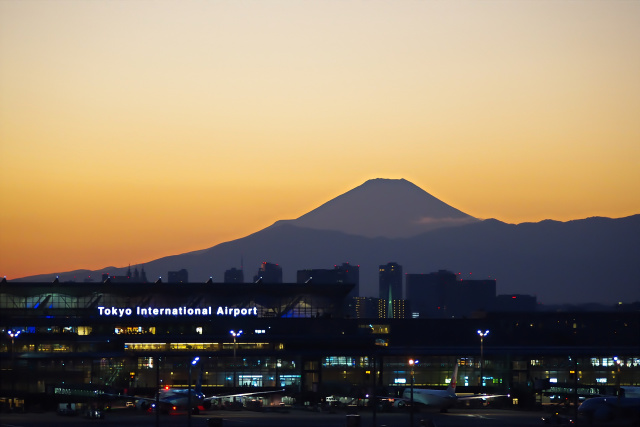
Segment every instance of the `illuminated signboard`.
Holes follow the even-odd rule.
[[[257,307],[243,308],[220,306],[214,310],[212,306],[195,308],[183,306],[181,307],[142,307],[138,306],[134,307],[118,307],[112,306],[110,307],[98,306],[98,315],[108,317],[128,317],[133,315],[146,317],[169,316],[181,317],[179,316],[193,317],[198,316],[202,317],[211,316],[227,316],[238,317],[257,316]]]

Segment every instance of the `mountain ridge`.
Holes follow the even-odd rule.
[[[483,278],[496,278],[499,294],[512,293],[536,295],[542,304],[606,302],[612,304],[620,301],[631,302],[640,300],[640,268],[635,262],[640,254],[635,238],[640,234],[640,214],[619,219],[603,218],[572,220],[572,229],[562,232],[556,240],[543,237],[565,223],[552,224],[526,223],[524,227],[499,221],[485,221],[456,228],[440,229],[410,238],[371,238],[350,235],[337,231],[325,231],[301,228],[291,224],[275,228],[266,228],[248,236],[192,253],[164,257],[144,264],[148,278],[152,281],[169,271],[187,268],[192,282],[203,282],[212,276],[215,282],[221,282],[225,270],[235,265],[241,257],[253,268],[245,270],[245,280],[250,282],[261,261],[278,262],[283,268],[285,282],[295,282],[295,270],[309,268],[329,268],[335,264],[345,262],[360,266],[361,292],[364,296],[376,296],[378,266],[394,261],[403,265],[404,273],[427,273],[443,269],[463,273],[464,277]],[[574,237],[604,223],[606,228],[596,228],[604,238],[598,241],[599,250],[595,250]],[[617,259],[610,260],[605,257],[615,246],[619,246]],[[128,267],[112,270],[112,274],[122,275]],[[59,273],[61,281],[72,280],[63,273]],[[49,282],[54,278],[50,275],[40,275]],[[534,240],[525,239],[531,235],[536,236]],[[99,276],[99,270],[91,275]]]
[[[516,293],[536,295],[541,303],[630,302],[640,300],[640,265],[636,265],[640,255],[640,214],[621,218],[594,217],[567,221],[544,220],[537,223],[510,224],[493,218],[427,230],[404,237],[366,236],[351,234],[344,231],[307,227],[297,220],[284,220],[244,237],[195,251],[163,257],[142,264],[151,282],[171,271],[187,268],[191,282],[203,282],[212,277],[215,282],[221,282],[225,269],[241,267],[240,260],[246,265],[245,281],[249,282],[263,260],[281,264],[285,282],[295,282],[295,272],[300,269],[328,268],[346,261],[360,266],[361,296],[377,296],[377,266],[396,261],[403,266],[405,273],[428,273],[444,269],[456,272],[474,273],[469,277],[497,279],[498,293]],[[12,281],[52,281],[56,274],[63,281],[73,280],[81,281],[80,272],[98,279],[104,273],[124,275],[128,267],[109,267],[99,270],[82,270],[25,277]]]

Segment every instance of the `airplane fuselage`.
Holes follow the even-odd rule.
[[[578,414],[585,417],[590,421],[605,422],[617,419],[630,419],[640,421],[640,398],[632,397],[603,396],[605,397],[596,397],[585,400],[578,408]]]
[[[160,402],[168,403],[179,408],[187,408],[189,404],[189,396],[188,389],[170,389],[172,390],[161,391],[159,398]],[[202,405],[204,397],[201,393],[198,393],[191,389],[191,406],[194,407]]]
[[[423,405],[440,409],[441,411],[446,410],[454,406],[457,399],[456,395],[446,390],[419,389],[415,388],[413,390],[413,402],[417,405]],[[409,404],[411,401],[411,389],[407,388],[403,392],[402,398]]]

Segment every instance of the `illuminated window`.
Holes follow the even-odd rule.
[[[374,334],[389,334],[390,332],[390,325],[372,325],[374,324],[370,325],[370,326]]]
[[[158,350],[162,351],[166,350],[167,344],[165,343],[124,343],[124,350],[130,351],[141,350]]]
[[[280,375],[279,378],[280,383],[280,387],[283,387],[291,385],[299,385],[301,376],[299,375]]]
[[[262,375],[254,375],[240,374],[242,375],[238,375],[240,385],[243,386],[248,387],[246,386],[253,387],[262,387],[263,383],[262,379]]]
[[[90,335],[92,331],[92,327],[90,326],[78,326],[77,331],[78,335]]]
[[[139,357],[137,363],[138,370],[145,369],[152,369],[154,366],[154,361],[153,357]]]
[[[70,352],[71,350],[70,346],[69,346],[65,344],[53,344],[52,346],[52,350],[55,352]]]
[[[368,367],[370,366],[369,357],[365,356],[364,357],[360,357],[358,361],[358,366],[361,367]]]
[[[114,333],[119,335],[120,334],[130,335],[147,334],[155,334],[157,328],[153,327],[131,326],[124,327],[116,326],[114,329]]]
[[[330,366],[351,367],[355,367],[355,358],[351,357],[339,356],[329,356],[331,357],[326,357],[323,366],[327,367]]]

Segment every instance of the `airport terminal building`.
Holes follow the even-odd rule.
[[[153,395],[159,387],[185,387],[200,380],[205,395],[283,389],[299,403],[318,402],[331,395],[363,400],[369,393],[396,395],[413,381],[415,387],[443,388],[448,384],[454,364],[459,362],[458,392],[510,392],[509,404],[531,405],[550,396],[583,396],[611,392],[621,385],[640,385],[640,315],[639,311],[595,313],[484,313],[467,318],[447,319],[434,318],[408,319],[352,318],[345,309],[353,284],[178,283],[28,283],[0,282],[0,350],[1,362],[0,403],[17,407],[49,407],[60,402],[81,402],[115,395]],[[198,355],[200,362],[192,373],[189,362]],[[489,331],[482,341],[477,331]],[[420,361],[411,369],[409,359]]]

